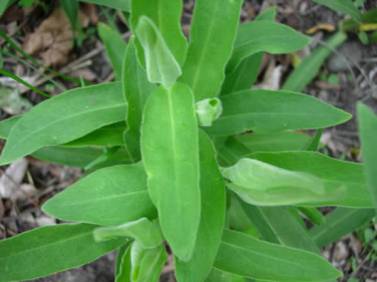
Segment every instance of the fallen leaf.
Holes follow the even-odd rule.
[[[48,18],[44,20],[34,32],[27,36],[23,45],[23,49],[28,53],[32,55],[38,54],[42,59],[46,66],[56,66],[65,64],[68,60],[69,54],[73,47],[74,32],[68,18],[63,10],[57,7]],[[79,10],[79,20],[82,27],[86,27],[94,21],[98,21],[93,10],[93,8],[85,8],[84,11]]]
[[[26,159],[22,158],[14,162],[7,168],[5,172],[0,178],[0,198],[12,198],[12,197],[16,192],[18,190],[27,170],[28,163]]]

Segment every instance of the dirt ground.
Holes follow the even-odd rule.
[[[306,91],[312,95],[354,114],[356,101],[362,101],[377,109],[377,45],[363,45],[356,35],[350,35],[346,43],[336,50],[323,67],[318,78],[310,84]],[[40,211],[40,206],[50,197],[63,189],[80,177],[82,171],[63,166],[45,163],[31,158],[27,158],[22,177],[15,185],[20,186],[23,193],[12,200],[0,199],[0,239],[6,238],[35,227],[57,223],[54,219],[49,218]],[[107,60],[102,45],[95,34],[93,24],[101,20],[107,20],[109,11],[102,13],[88,9],[86,16],[88,35],[80,48],[76,46],[65,56],[64,62],[54,67],[69,76],[83,77],[89,81],[97,83],[113,79],[112,69]],[[328,24],[336,29],[344,16],[314,4],[308,0],[269,0],[263,1],[251,0],[245,2],[242,17],[242,21],[251,20],[264,8],[274,5],[278,6],[278,21],[289,25],[300,31],[305,32],[319,24]],[[342,281],[352,278],[357,278],[361,281],[377,281],[377,261],[370,258],[370,246],[365,246],[357,233],[346,237],[324,250],[324,254],[332,263],[347,275]],[[334,156],[359,162],[359,143],[355,118],[346,124],[326,130],[321,138],[325,146],[322,150]],[[0,20],[0,27],[19,43],[25,42],[30,35],[51,12],[53,4],[44,8],[24,9],[15,8]],[[36,86],[42,86],[57,93],[75,86],[76,82],[64,80],[53,74],[47,75],[41,70],[41,66],[26,60],[21,60],[10,54],[3,58],[5,68],[23,77],[28,77]],[[113,266],[115,255],[111,254],[101,259],[81,268],[34,281],[97,282],[113,281]],[[264,66],[257,84],[271,83],[280,85],[291,69],[289,56],[265,56]],[[20,88],[22,100],[16,100],[26,108],[43,100],[40,96]],[[18,110],[17,105],[8,105],[0,110],[0,120],[13,115]],[[183,23],[187,26],[191,19],[193,0],[186,1]],[[313,34],[316,43],[311,48],[319,46],[330,34],[325,31],[319,31]],[[127,38],[128,32],[124,23],[117,16],[115,22]],[[377,8],[377,0],[366,0],[365,9]],[[277,80],[270,81],[270,72],[278,68],[281,70]],[[161,281],[174,281],[168,268]],[[331,82],[323,78],[324,76],[333,78]],[[9,83],[3,79],[0,84]],[[2,167],[0,177],[5,173]],[[4,43],[0,38],[0,45]]]

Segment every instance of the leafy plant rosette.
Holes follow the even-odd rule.
[[[71,90],[42,102],[24,115],[0,122],[0,135],[7,141],[0,160],[2,166],[30,154],[36,158],[83,168],[88,173],[83,178],[45,203],[42,208],[46,213],[68,223],[34,229],[0,242],[0,281],[26,280],[44,276],[88,263],[113,250],[117,251],[115,281],[158,281],[168,257],[166,245],[170,247],[175,263],[175,273],[178,282],[227,281],[333,281],[342,274],[320,256],[319,248],[357,227],[347,225],[347,219],[352,217],[357,226],[375,215],[370,189],[361,164],[337,160],[318,153],[318,133],[314,138],[302,132],[309,129],[321,129],[343,123],[350,119],[349,114],[308,95],[291,91],[287,86],[283,91],[249,90],[256,80],[263,55],[292,53],[305,47],[311,40],[287,26],[275,22],[275,9],[266,10],[253,22],[239,24],[242,0],[196,0],[189,40],[183,34],[180,23],[182,0],[135,0],[123,7],[120,1],[112,1],[115,7],[127,10],[133,35],[127,45],[117,32],[105,25],[98,27],[115,70],[117,81]],[[339,206],[326,220],[316,208],[322,206]],[[303,218],[310,220],[316,226],[310,231],[304,226]]]

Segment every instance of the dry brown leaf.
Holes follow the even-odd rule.
[[[23,45],[25,51],[33,55],[39,54],[46,66],[56,66],[65,64],[68,60],[68,56],[73,47],[74,32],[68,18],[63,10],[57,7],[48,18],[44,20],[36,30],[32,34],[28,35]],[[95,12],[90,8],[85,7],[85,10],[79,12],[79,20],[82,27],[86,27],[91,23],[97,20]]]
[[[7,168],[5,172],[0,178],[0,198],[12,198],[19,188],[20,185],[24,177],[27,170],[28,164],[27,160],[24,158],[18,160],[13,163]]]

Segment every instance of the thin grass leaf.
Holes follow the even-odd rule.
[[[345,13],[345,14],[349,15],[353,18],[358,21],[361,21],[362,19],[360,11],[357,9],[352,0],[330,0],[332,1],[324,0],[312,0],[318,4],[325,6],[337,12]]]
[[[299,92],[304,90],[304,89],[318,74],[320,69],[327,58],[332,54],[334,49],[335,49],[343,43],[344,43],[347,38],[346,34],[342,32],[338,32],[328,39],[325,46],[318,47],[312,54],[302,60],[298,67],[291,73],[282,87],[284,90],[297,91]]]

